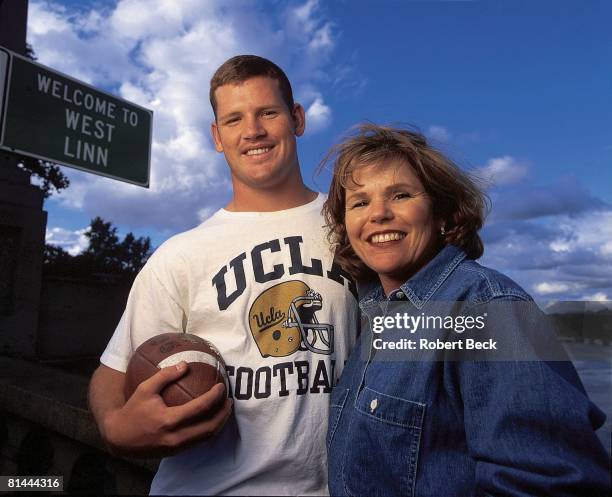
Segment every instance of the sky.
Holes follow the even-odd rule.
[[[612,300],[612,30],[612,3],[602,0],[492,0],[488,1],[332,0],[266,1],[221,0],[30,0],[27,37],[39,62],[154,111],[150,189],[146,189],[64,167],[72,186],[44,202],[48,212],[47,241],[76,254],[87,245],[83,232],[96,215],[114,223],[119,232],[151,237],[155,246],[176,233],[196,226],[230,199],[230,178],[222,155],[215,153],[208,131],[213,115],[208,100],[208,83],[215,69],[230,56],[248,52],[272,59],[287,72],[297,100],[307,109],[307,132],[297,140],[304,181],[316,190],[328,190],[329,174],[315,175],[315,169],[327,150],[360,121],[416,127],[463,168],[480,177],[493,204],[482,233],[486,252],[480,262],[511,276],[538,300],[582,300],[599,301]]]

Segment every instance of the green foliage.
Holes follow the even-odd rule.
[[[48,266],[60,266],[70,262],[72,258],[70,254],[61,248],[53,245],[45,244],[43,255],[44,264]]]
[[[26,44],[25,56],[31,60],[36,61],[37,59],[33,48],[31,44],[27,43]]]
[[[39,178],[41,182],[38,186],[43,192],[46,199],[54,192],[58,192],[66,188],[70,185],[69,179],[63,174],[58,165],[50,162],[23,156],[18,156],[18,159],[23,169]]]
[[[97,217],[91,221],[89,229],[85,234],[89,241],[87,249],[77,256],[72,256],[64,250],[56,246],[46,245],[44,253],[44,268],[46,274],[67,277],[95,278],[112,281],[126,280],[131,281],[146,262],[151,253],[151,242],[149,237],[142,237],[136,238],[130,231],[121,242],[117,234],[117,228],[113,226],[111,222],[105,222],[101,217]]]

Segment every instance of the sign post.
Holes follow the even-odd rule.
[[[23,155],[61,164],[145,187],[149,187],[152,115],[151,111],[105,92],[0,47],[0,114],[1,118],[0,137],[0,148]]]

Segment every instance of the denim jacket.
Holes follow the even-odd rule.
[[[444,360],[408,361],[385,361],[372,358],[372,332],[364,326],[361,340],[349,358],[339,382],[332,392],[328,433],[327,434],[330,495],[363,496],[467,497],[472,496],[568,496],[585,497],[610,495],[609,457],[593,431],[604,423],[605,415],[589,401],[571,361],[448,361]],[[428,303],[436,301],[454,302],[467,307],[501,301],[532,302],[531,298],[512,280],[471,260],[458,247],[446,246],[421,270],[386,299],[379,286],[359,302],[363,313],[369,313],[372,305],[403,299],[418,311],[427,309]],[[520,328],[511,318],[505,320],[505,329]]]

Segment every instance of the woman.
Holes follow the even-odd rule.
[[[335,157],[332,183],[324,211],[341,266],[363,284],[375,285],[359,302],[366,319],[360,343],[353,352],[333,393],[328,432],[329,482],[331,495],[448,497],[489,496],[582,496],[608,495],[610,486],[608,456],[593,432],[606,418],[589,400],[570,362],[541,362],[520,354],[539,350],[528,327],[536,328],[539,336],[551,337],[532,319],[535,305],[529,295],[510,279],[475,262],[484,250],[477,231],[482,227],[485,198],[470,178],[439,152],[430,147],[422,135],[410,131],[363,124],[357,134],[331,150]],[[482,360],[459,360],[447,349],[430,351],[427,338],[419,351],[422,329],[406,333],[411,321],[383,320],[394,314],[389,306],[400,305],[407,315],[426,317],[445,309],[457,325],[457,316],[488,319],[486,332],[500,338],[505,349],[514,347],[509,360],[498,361],[493,350]],[[398,337],[414,337],[413,349],[399,352],[383,345],[386,333],[400,349]],[[446,338],[460,335],[456,327],[444,330]],[[493,321],[484,309],[499,313]],[[384,334],[373,325],[389,325]]]

